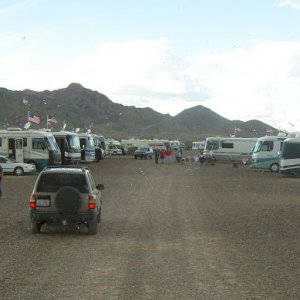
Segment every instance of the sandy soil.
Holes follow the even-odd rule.
[[[20,177],[6,176],[3,183],[4,197],[0,202],[0,299],[300,299],[300,250],[299,234],[300,214],[299,179],[282,177],[278,174],[256,171],[241,165],[234,169],[231,164],[218,164],[214,166],[180,165],[173,162],[155,165],[153,160],[136,160],[132,158],[112,157],[97,163],[89,164],[96,182],[104,184],[102,221],[97,236],[89,236],[85,227],[79,229],[72,226],[43,226],[41,234],[31,235],[28,222],[28,201],[37,175]]]

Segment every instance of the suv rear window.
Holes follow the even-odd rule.
[[[54,193],[58,191],[61,187],[70,186],[76,188],[81,193],[87,193],[88,191],[88,186],[85,175],[83,174],[49,174],[45,173],[41,175],[41,176],[37,186],[37,192],[50,192]]]

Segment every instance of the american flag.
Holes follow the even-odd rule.
[[[36,124],[40,124],[40,117],[37,116],[30,112],[28,112],[28,121]]]
[[[52,123],[57,124],[57,120],[51,115],[47,115],[47,121],[48,123]]]

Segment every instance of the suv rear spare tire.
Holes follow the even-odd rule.
[[[69,186],[65,186],[67,187],[62,187],[57,193],[55,200],[55,205],[58,211],[59,212],[65,214],[73,214],[77,213],[82,203],[82,198],[80,193],[76,188]]]

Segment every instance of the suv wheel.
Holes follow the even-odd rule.
[[[100,223],[101,221],[101,207],[97,216],[97,223]]]
[[[67,186],[66,187],[62,187],[57,193],[55,200],[55,203],[56,207],[60,213],[67,214],[76,214],[82,203],[82,200],[81,195],[77,189],[73,187]]]
[[[93,221],[89,221],[88,224],[88,232],[90,235],[94,235],[97,234],[97,220]]]
[[[31,221],[31,232],[34,234],[40,233],[41,227],[41,223],[38,223],[34,221]]]

